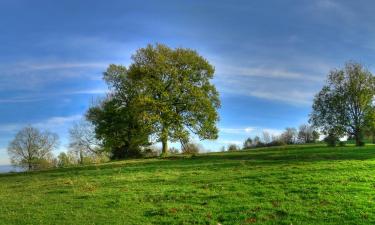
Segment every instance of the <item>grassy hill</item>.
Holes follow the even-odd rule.
[[[304,145],[243,151],[237,152],[204,154],[190,158],[176,157],[165,159],[151,159],[122,161],[87,167],[61,169],[41,172],[0,175],[0,224],[223,224],[375,224],[375,146],[359,148],[351,147],[329,148],[317,145]]]

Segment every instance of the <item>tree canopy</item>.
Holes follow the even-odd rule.
[[[354,136],[356,141],[357,146],[363,144],[363,132],[366,126],[366,120],[369,114],[373,113],[373,99],[375,92],[375,80],[373,75],[365,68],[360,63],[350,62],[345,65],[346,68],[334,70],[329,73],[327,81],[320,92],[315,97],[313,105],[313,110],[310,116],[310,120],[312,124],[320,129],[325,135],[332,137],[340,137],[346,134],[350,136]]]
[[[219,94],[214,85],[210,82],[214,74],[214,67],[194,50],[181,48],[172,49],[164,45],[158,44],[139,49],[132,57],[132,64],[127,68],[120,65],[111,65],[104,74],[104,78],[109,86],[111,91],[108,97],[98,105],[91,108],[86,117],[94,124],[97,137],[103,141],[104,145],[129,149],[135,149],[148,143],[149,139],[162,142],[163,154],[167,154],[168,148],[168,141],[179,141],[183,144],[189,143],[189,137],[192,133],[202,139],[215,139],[219,136],[216,123],[219,119],[217,110],[220,106]]]
[[[141,88],[140,97],[140,101],[144,109],[142,115],[143,119],[152,126],[152,133],[162,142],[163,148],[163,154],[166,154],[168,149],[167,144],[168,140],[173,141],[180,141],[183,143],[187,143],[190,134],[194,134],[203,139],[216,139],[218,136],[218,130],[215,123],[219,120],[217,110],[220,106],[220,101],[218,92],[215,87],[210,81],[214,75],[214,67],[194,50],[181,48],[172,49],[164,45],[158,44],[154,46],[149,45],[145,48],[140,48],[132,58],[133,62],[129,68],[128,74],[135,82],[139,83]]]
[[[148,139],[151,132],[148,125],[142,120],[140,113],[143,110],[140,104],[139,93],[141,90],[137,85],[129,76],[126,67],[119,65],[110,65],[104,74],[104,78],[110,88],[110,94],[97,105],[90,108],[87,113],[86,117],[94,125],[97,138],[102,141],[103,147],[112,152],[112,158],[117,159],[128,157],[135,157],[140,155],[140,146],[146,146],[150,143]]]

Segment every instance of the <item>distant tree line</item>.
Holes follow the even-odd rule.
[[[263,131],[261,136],[256,136],[252,138],[250,137],[245,140],[243,144],[242,149],[247,149],[254,148],[265,147],[278,146],[296,144],[301,144],[316,143],[319,139],[319,132],[315,130],[312,126],[305,124],[301,124],[298,129],[289,127],[287,128],[279,135],[272,134],[266,131]],[[232,144],[228,147],[228,151],[233,151],[241,149],[240,147]]]

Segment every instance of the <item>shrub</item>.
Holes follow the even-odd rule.
[[[93,164],[104,163],[110,161],[110,158],[108,154],[106,153],[101,153],[99,154],[95,154],[87,156],[83,158],[83,164]]]
[[[174,154],[179,154],[180,153],[178,149],[174,147],[172,147],[169,149],[169,153]]]
[[[335,147],[339,141],[339,139],[336,135],[332,134],[329,134],[328,136],[324,138],[324,140],[327,144],[327,145],[331,147]]]
[[[275,146],[281,146],[286,145],[284,144],[286,143],[281,140],[274,140],[267,144],[268,147]]]
[[[72,154],[68,154],[64,152],[62,152],[58,155],[57,160],[57,166],[60,167],[66,167],[71,166],[77,163],[77,160],[74,158]]]
[[[193,143],[186,143],[185,145],[184,143],[182,150],[182,154],[186,154],[193,155],[197,154],[201,151],[201,147],[197,144]]]
[[[159,157],[157,156],[161,155],[161,149],[156,147],[157,146],[150,146],[142,150],[142,156],[148,158],[155,157]]]
[[[236,145],[234,144],[230,144],[228,147],[228,151],[237,151],[241,149]]]

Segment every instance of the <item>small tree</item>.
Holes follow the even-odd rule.
[[[253,140],[253,146],[258,147],[259,145],[263,145],[262,144],[261,140],[259,136],[255,136]]]
[[[240,150],[240,147],[235,144],[230,144],[228,147],[228,151],[236,151]]]
[[[271,142],[271,136],[267,131],[263,131],[262,134],[262,138],[264,143],[267,144]]]
[[[281,134],[280,138],[284,143],[288,144],[292,144],[296,143],[297,137],[297,130],[294,128],[286,128],[284,132]]]
[[[19,131],[16,135],[14,139],[10,143],[8,147],[8,153],[10,157],[12,164],[26,168],[29,170],[35,170],[46,167],[46,163],[50,162],[52,159],[52,152],[58,145],[58,135],[47,131],[41,131],[34,127],[28,126]]]
[[[69,145],[71,152],[77,155],[79,160],[79,164],[83,164],[84,158],[86,156],[92,154],[100,154],[102,151],[102,144],[95,136],[94,128],[92,124],[85,120],[83,120],[79,122],[74,124],[73,126],[69,131],[70,137],[70,141]]]
[[[62,152],[58,155],[57,160],[57,166],[60,167],[66,167],[76,164],[76,160],[75,159],[72,155],[68,153],[68,154],[64,152]]]
[[[243,149],[247,149],[253,147],[253,141],[250,137],[246,139],[243,145]]]
[[[199,153],[201,151],[202,147],[199,145],[195,143],[190,142],[188,143],[184,143],[186,144],[182,145],[182,154],[194,155]]]
[[[302,124],[299,128],[298,135],[298,141],[302,143],[313,143],[319,138],[318,134],[313,128],[313,127],[306,124]]]

